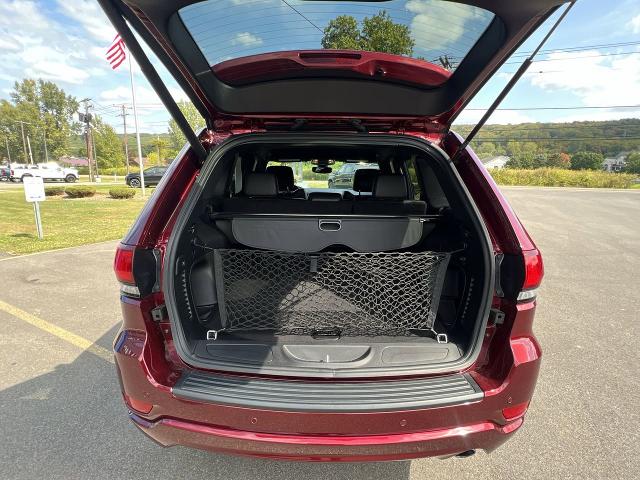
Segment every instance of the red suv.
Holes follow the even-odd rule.
[[[135,224],[117,249],[114,268],[121,287],[123,323],[114,344],[117,369],[130,418],[138,428],[164,446],[183,445],[215,451],[274,458],[325,461],[366,461],[471,455],[476,449],[492,451],[520,429],[536,383],[542,352],[531,329],[543,270],[539,251],[471,149],[449,128],[453,119],[517,46],[562,4],[562,0],[512,1],[351,1],[347,2],[250,0],[204,1],[99,0],[189,142],[169,168]],[[208,126],[196,136],[140,47],[129,25],[145,40],[203,116]],[[327,179],[332,170],[353,163],[372,167],[357,169],[348,188],[328,188]]]

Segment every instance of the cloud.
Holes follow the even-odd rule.
[[[100,101],[111,104],[131,104],[131,87],[119,86],[112,89],[102,91],[99,95]],[[156,108],[163,109],[162,103],[154,90],[145,86],[136,85],[136,103],[148,109]],[[169,87],[170,95],[177,101],[183,101],[187,100],[186,94],[179,88]]]
[[[263,41],[260,37],[254,35],[248,32],[240,32],[242,33],[237,33],[231,41],[231,45],[253,46],[257,46],[262,45]]]
[[[89,56],[87,52],[92,46],[86,39],[73,33],[73,29],[56,21],[56,16],[50,13],[48,4],[38,4],[32,1],[9,1],[0,3],[0,31],[2,35],[0,42],[0,62],[3,66],[3,74],[16,80],[26,77],[39,78],[66,84],[76,85],[83,84],[90,76],[99,74],[100,65]]]
[[[91,36],[98,40],[106,42],[111,42],[115,36],[116,32],[95,0],[58,0],[57,2],[60,10],[64,15],[73,20],[83,27]]]
[[[640,33],[640,14],[639,14],[634,17],[631,20],[628,24],[628,25],[632,32],[637,34]]]
[[[532,76],[529,80],[532,85],[553,92],[563,91],[578,96],[584,105],[597,106],[640,104],[640,54],[635,54],[612,56],[602,56],[602,52],[594,50],[579,52],[558,52],[550,54],[547,58],[552,61],[544,62],[544,74]]]
[[[409,11],[416,14],[410,25],[416,48],[429,51],[438,50],[443,50],[462,40],[471,47],[476,37],[480,37],[481,31],[476,34],[468,31],[469,23],[475,20],[490,20],[490,14],[485,10],[467,5],[437,0],[409,0],[404,7]],[[464,40],[465,34],[470,39]]]

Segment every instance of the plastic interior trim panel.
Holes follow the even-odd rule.
[[[446,153],[434,145],[416,137],[390,135],[336,134],[314,132],[310,133],[256,133],[236,135],[225,140],[212,150],[192,188],[176,221],[167,245],[163,278],[165,289],[165,298],[172,329],[175,348],[184,362],[196,368],[224,370],[243,373],[266,375],[282,375],[325,378],[328,374],[335,378],[361,378],[365,376],[388,377],[445,373],[462,370],[472,365],[480,353],[483,335],[488,320],[495,269],[489,236],[478,210],[465,186]],[[463,356],[453,361],[417,366],[402,366],[367,368],[350,368],[316,371],[306,368],[271,368],[267,365],[242,365],[237,363],[205,359],[194,354],[192,345],[186,337],[175,301],[178,278],[176,274],[177,247],[210,178],[220,160],[231,150],[242,145],[257,145],[266,143],[273,144],[328,146],[353,145],[402,146],[415,148],[425,152],[430,158],[439,163],[443,174],[447,176],[451,193],[459,199],[467,210],[470,222],[481,239],[480,243],[485,281],[478,284],[480,299],[477,317],[471,337],[471,344]]]

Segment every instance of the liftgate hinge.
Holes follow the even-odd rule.
[[[505,314],[503,311],[493,308],[490,311],[489,320],[489,324],[492,325],[500,325],[504,323],[505,318]]]
[[[157,322],[159,322],[167,318],[167,311],[166,307],[164,304],[157,306],[150,311],[153,320]]]

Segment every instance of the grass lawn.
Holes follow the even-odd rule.
[[[109,186],[98,186],[96,195],[90,198],[74,199],[63,197],[48,197],[40,206],[44,236],[43,241],[37,238],[33,207],[25,201],[23,189],[0,190],[0,252],[15,254],[23,254],[122,238],[144,205],[139,190],[134,198],[126,200],[116,200],[108,197]],[[147,189],[147,198],[153,189]]]

